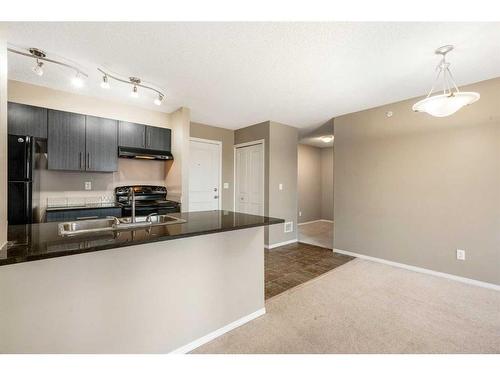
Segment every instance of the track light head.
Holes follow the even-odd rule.
[[[37,59],[35,64],[32,70],[36,75],[41,76],[42,76],[44,72],[43,67],[44,63],[40,61]]]
[[[138,89],[136,85],[135,86],[134,84],[133,89],[131,93],[131,97],[136,98],[138,98],[139,94],[138,96]]]
[[[104,75],[102,79],[101,85],[100,83],[101,88],[106,89],[110,89],[110,86],[107,75]]]
[[[84,82],[79,72],[78,71],[74,77],[73,77],[71,81],[74,86],[78,88],[79,88],[83,87],[84,83]]]
[[[158,99],[157,97],[154,101],[154,104],[159,106],[161,105],[164,98],[164,95],[160,94],[158,94]]]

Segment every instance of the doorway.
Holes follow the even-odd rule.
[[[189,180],[189,212],[202,211],[217,210],[221,209],[221,197],[220,193],[221,183],[222,143],[218,141],[208,140],[196,138],[190,138],[190,157]]]
[[[235,211],[245,213],[257,215],[264,215],[264,140],[236,145],[235,148],[235,201],[234,203]]]

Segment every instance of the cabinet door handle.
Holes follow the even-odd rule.
[[[90,169],[90,154],[88,151],[87,156],[87,169]]]
[[[82,164],[82,154],[83,153],[79,152],[79,169],[83,169]]]

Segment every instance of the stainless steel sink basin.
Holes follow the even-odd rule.
[[[58,227],[59,235],[66,236],[107,231],[114,231],[139,228],[147,228],[153,226],[175,224],[183,223],[187,220],[168,215],[154,215],[156,216],[145,217],[147,216],[136,217],[136,222],[131,222],[131,218],[119,218],[110,217],[103,219],[82,220],[69,222],[60,223]]]

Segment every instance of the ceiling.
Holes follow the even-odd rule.
[[[87,95],[133,103],[142,107],[170,112],[181,106],[190,108],[192,121],[233,129],[268,120],[276,121],[300,128],[302,133],[314,129],[336,116],[426,94],[434,79],[438,57],[433,54],[434,49],[445,44],[453,44],[457,47],[448,57],[458,84],[466,84],[500,76],[500,23],[195,23],[191,22],[181,23],[94,23],[9,23],[8,38],[9,44],[24,47],[37,47],[76,62],[91,76],[84,88],[75,90],[69,82],[70,72],[59,67],[46,67],[46,73],[40,78],[31,72],[33,60],[9,53],[9,78],[68,91],[77,91]],[[96,67],[104,67],[123,76],[137,76],[164,89],[167,94],[167,102],[159,108],[152,103],[153,95],[144,93],[138,100],[130,97],[130,87],[115,83],[111,91],[99,88],[100,77]]]

